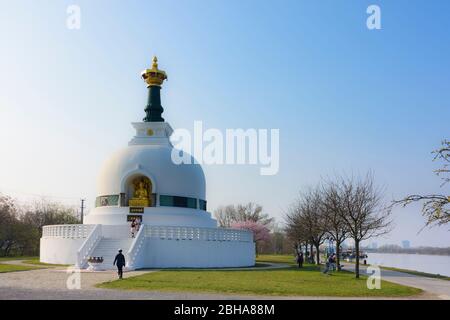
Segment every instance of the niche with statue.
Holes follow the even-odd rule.
[[[130,180],[128,193],[129,205],[131,207],[150,207],[154,205],[153,203],[152,188],[152,184],[150,179],[144,176],[138,176]]]

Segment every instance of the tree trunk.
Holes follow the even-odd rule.
[[[310,252],[309,257],[310,263],[314,263],[313,249],[313,245],[314,244],[310,243]]]
[[[11,244],[8,244],[5,249],[4,254],[5,257],[9,256],[10,250],[12,246]]]
[[[360,250],[359,245],[359,241],[356,241],[355,239],[355,249],[356,259],[355,270],[356,278],[358,278],[360,277],[359,262]]]
[[[319,246],[321,245],[316,245],[316,264],[319,265],[320,265],[320,253]]]
[[[340,241],[336,240],[336,267],[337,271],[340,271],[340,266],[339,268],[340,264]]]

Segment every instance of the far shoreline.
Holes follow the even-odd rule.
[[[376,252],[369,251],[365,251],[368,255],[371,254],[389,254],[396,255],[400,254],[413,255],[434,256],[439,256],[446,257],[450,257],[450,254],[442,254],[424,253],[406,252],[380,252],[376,251]]]

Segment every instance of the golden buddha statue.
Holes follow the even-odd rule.
[[[129,206],[138,207],[147,207],[151,206],[151,200],[149,196],[151,191],[150,192],[151,188],[150,189],[151,184],[150,180],[147,178],[138,178],[133,183],[135,187],[134,190],[133,196],[134,197],[129,200]]]
[[[146,189],[145,190],[144,182],[142,181],[140,181],[137,188],[134,193],[134,198],[141,199],[148,199],[148,193]]]

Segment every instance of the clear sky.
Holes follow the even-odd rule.
[[[449,192],[450,185],[440,189],[440,180],[431,172],[440,165],[432,162],[431,151],[439,146],[441,139],[450,138],[450,2],[445,0],[349,1],[170,1],[74,0],[68,1],[0,0],[0,191],[24,199],[43,194],[75,206],[83,196],[91,208],[96,195],[95,180],[102,163],[113,151],[126,145],[134,133],[130,122],[142,120],[146,98],[146,88],[139,73],[150,64],[154,53],[169,77],[162,90],[164,117],[175,128],[193,128],[194,120],[202,120],[205,128],[280,128],[280,172],[274,176],[260,176],[258,166],[204,166],[207,182],[207,198],[210,212],[220,205],[253,201],[263,205],[266,211],[281,221],[284,212],[300,190],[319,181],[321,177],[337,174],[362,174],[373,169],[378,183],[385,186],[388,200],[412,193]],[[412,245],[450,246],[449,228],[437,228],[417,234],[424,222],[417,205],[395,212],[396,226],[389,239],[379,239],[378,244],[409,239]],[[381,7],[382,30],[369,30],[366,26],[367,8],[372,3]],[[66,27],[67,7],[73,3],[81,8],[81,30],[70,30]]]

